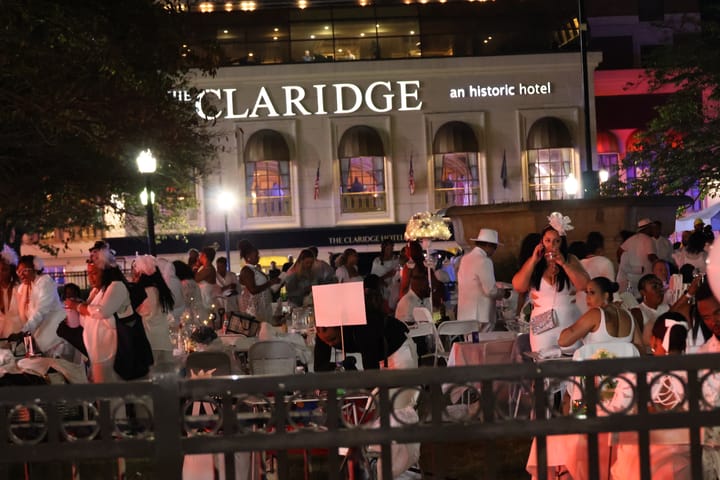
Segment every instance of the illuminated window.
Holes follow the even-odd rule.
[[[565,180],[571,172],[577,179],[578,176],[573,167],[572,156],[572,148],[553,148],[551,149],[535,149],[527,151],[530,200],[544,200],[561,199],[565,196],[564,187]]]
[[[434,155],[435,201],[435,208],[441,208],[456,205],[464,206],[477,204],[479,188],[477,152],[463,152],[461,153],[451,153]]]
[[[342,209],[342,213],[368,212],[373,211],[385,211],[386,205],[384,157],[353,157],[340,159]]]
[[[274,130],[264,129],[255,133],[249,138],[245,148],[245,176],[246,214],[248,218],[288,216],[292,216],[292,198],[291,194],[289,149],[282,135]]]

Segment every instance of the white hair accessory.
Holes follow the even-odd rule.
[[[690,329],[689,328],[687,323],[682,321],[677,321],[665,318],[664,323],[666,328],[664,336],[662,342],[663,349],[667,352],[669,349],[670,333],[673,326],[678,325],[682,326],[686,330]]]
[[[136,256],[134,263],[134,268],[137,273],[147,275],[145,276],[150,276],[156,272],[157,266],[157,262],[156,258],[151,255],[142,255],[140,256]]]
[[[570,217],[566,216],[559,212],[552,212],[547,218],[550,226],[559,233],[560,236],[566,236],[568,231],[574,230],[574,226],[571,225],[571,221]]]
[[[10,247],[5,243],[1,252],[0,250],[0,259],[9,265],[17,266],[18,262],[18,256],[16,252]]]

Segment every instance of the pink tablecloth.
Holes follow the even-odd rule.
[[[562,476],[570,480],[584,480],[589,478],[588,469],[587,438],[584,434],[553,435],[547,437],[547,466],[553,474],[547,478],[555,478],[554,474],[559,468],[560,472],[567,470],[569,476]],[[603,433],[598,435],[600,480],[609,480],[610,453],[609,434]],[[534,438],[526,466],[526,471],[531,475],[533,479],[537,478],[537,465],[536,440]]]

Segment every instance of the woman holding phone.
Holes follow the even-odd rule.
[[[541,241],[512,280],[513,288],[521,294],[528,292],[533,305],[530,324],[530,340],[532,352],[541,352],[558,348],[558,339],[561,331],[575,322],[581,315],[575,301],[575,292],[586,288],[589,277],[576,257],[568,253],[566,233],[573,229],[570,218],[554,211],[548,218],[549,224],[541,232]],[[573,351],[579,346],[577,342],[567,349]]]

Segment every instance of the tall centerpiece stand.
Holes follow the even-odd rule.
[[[404,237],[408,241],[420,241],[422,247],[425,252],[425,258],[424,263],[427,268],[428,281],[431,290],[430,303],[431,317],[433,313],[432,284],[432,273],[434,266],[430,252],[433,240],[450,240],[451,234],[448,224],[450,220],[437,214],[427,211],[414,214],[408,221]]]

